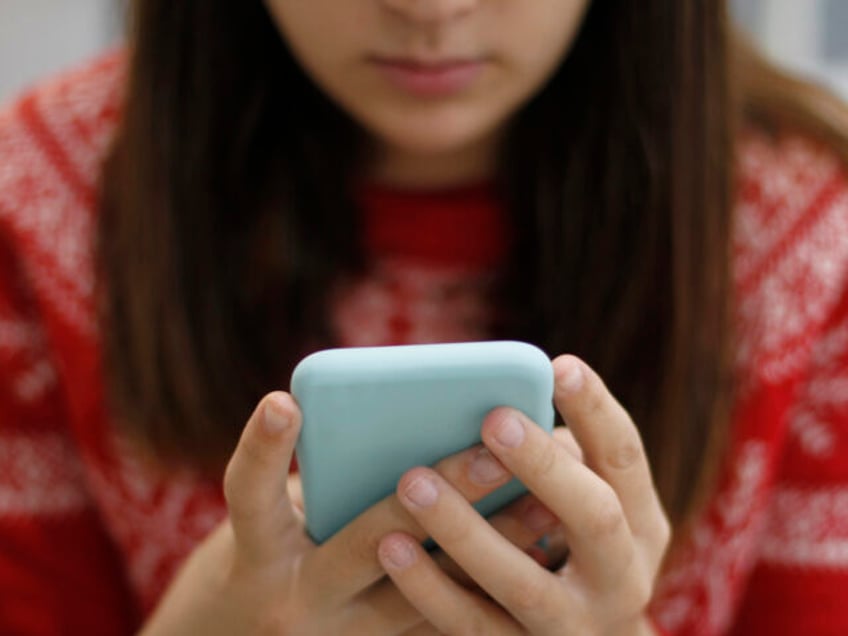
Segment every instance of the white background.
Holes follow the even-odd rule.
[[[117,41],[120,30],[120,3],[115,0],[0,0],[0,100],[4,101],[40,78],[79,62]]]
[[[805,75],[817,78],[835,89],[848,99],[848,0],[730,0],[740,22],[757,37],[764,49],[771,57]]]

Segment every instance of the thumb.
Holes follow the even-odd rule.
[[[288,473],[301,423],[300,411],[290,394],[276,391],[263,398],[247,422],[224,476],[224,493],[237,545],[248,558],[266,562],[278,556],[282,536],[298,523],[287,492]]]

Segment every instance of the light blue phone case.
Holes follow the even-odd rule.
[[[291,390],[303,413],[303,426],[296,450],[302,481],[307,533],[317,542],[322,543],[368,507],[395,491],[399,478],[411,467],[430,464],[480,442],[480,428],[485,415],[497,406],[510,406],[520,410],[549,432],[553,426],[553,373],[550,360],[540,349],[522,342],[499,341],[491,342],[335,349],[321,351],[302,359],[292,375]],[[474,505],[480,513],[487,516],[527,490],[515,479]]]

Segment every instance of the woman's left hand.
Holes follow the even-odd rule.
[[[443,550],[473,579],[485,595],[460,585],[441,570],[412,536],[394,532],[381,539],[378,556],[385,570],[405,596],[437,630],[446,634],[532,634],[628,636],[653,633],[645,613],[670,536],[670,526],[657,495],[639,433],[623,407],[613,398],[598,375],[574,356],[561,356],[553,362],[556,381],[554,403],[583,451],[584,463],[520,412],[501,407],[488,415],[481,430],[484,444],[561,522],[569,550],[567,565],[553,573],[493,529],[454,488],[430,468],[414,468],[400,480],[397,491],[400,501]]]

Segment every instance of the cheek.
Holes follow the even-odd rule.
[[[333,72],[333,67],[346,51],[353,48],[352,40],[359,30],[350,28],[352,24],[363,25],[364,21],[357,11],[357,7],[364,3],[350,1],[339,3],[334,0],[269,0],[266,5],[272,20],[293,54],[304,68],[316,79],[324,78]]]
[[[522,14],[518,14],[509,22],[513,26],[505,32],[510,34],[508,45],[513,54],[516,65],[521,67],[522,72],[539,81],[550,76],[566,57],[578,34],[586,11],[590,3],[588,0],[547,0],[535,4]]]

